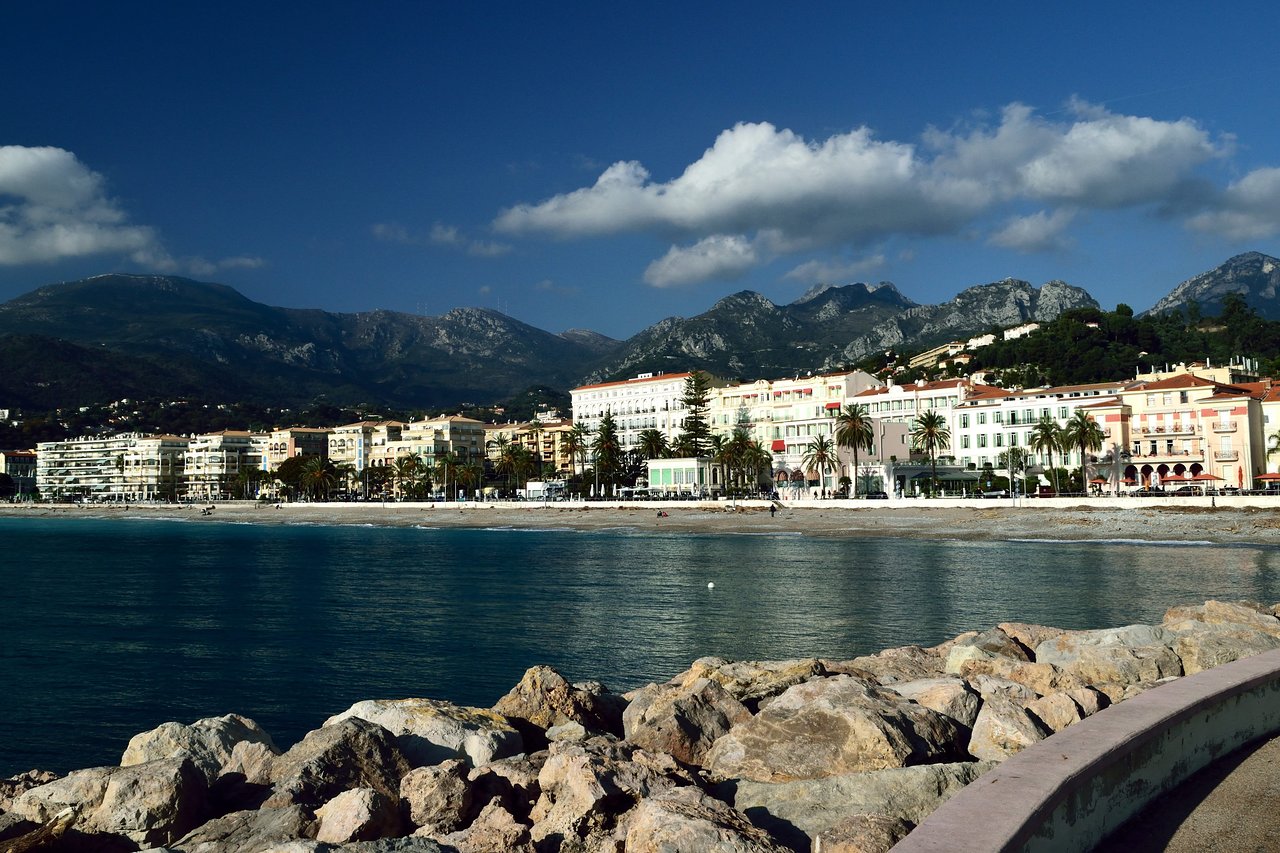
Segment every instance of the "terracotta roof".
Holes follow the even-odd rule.
[[[1132,385],[1132,390],[1155,391],[1194,388],[1213,386],[1219,384],[1210,380],[1191,374],[1180,374],[1165,379],[1148,382],[1139,382]]]
[[[657,375],[643,379],[634,378],[626,380],[614,381],[575,387],[572,391],[580,391],[600,388],[642,384],[653,382],[660,382],[686,378],[692,375],[691,371],[681,373],[670,373]]]

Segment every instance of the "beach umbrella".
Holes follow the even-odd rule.
[[[1163,477],[1163,482],[1167,484],[1170,483],[1178,483],[1185,482],[1188,478],[1180,474],[1170,474]]]
[[[1244,483],[1243,467],[1239,467],[1241,468],[1237,468],[1237,483],[1239,488],[1243,489]]]
[[[1193,482],[1206,482],[1222,480],[1223,478],[1210,474],[1207,472],[1201,472],[1190,478]]]
[[[1256,476],[1254,479],[1259,481],[1270,482],[1280,481],[1280,473],[1269,472]]]

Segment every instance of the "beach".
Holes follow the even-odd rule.
[[[359,524],[453,528],[496,528],[600,530],[626,528],[689,534],[796,534],[818,537],[922,537],[979,540],[1132,540],[1148,542],[1208,542],[1228,544],[1274,544],[1280,534],[1280,499],[1219,498],[1212,506],[1206,498],[1157,503],[1149,500],[1100,498],[1091,500],[958,501],[938,500],[781,502],[771,515],[768,501],[637,502],[477,503],[294,503],[220,502],[215,505],[131,504],[127,506],[95,504],[0,504],[0,517],[132,517],[184,519],[199,523],[236,522],[262,524]]]

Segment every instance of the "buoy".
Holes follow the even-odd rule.
[[[713,589],[715,586],[714,582],[708,582],[707,587],[709,589]]]

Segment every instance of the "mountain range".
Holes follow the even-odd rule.
[[[1086,290],[1055,280],[1038,287],[1014,278],[972,287],[937,305],[917,305],[889,283],[816,287],[789,305],[778,305],[750,290],[727,296],[695,318],[667,318],[623,342],[580,328],[554,335],[492,310],[461,307],[435,318],[388,311],[345,313],[274,307],[252,301],[230,287],[174,277],[112,274],[42,287],[0,305],[0,406],[35,409],[85,405],[132,397],[304,406],[316,402],[377,407],[444,409],[464,403],[496,403],[536,385],[561,389],[648,371],[702,369],[728,379],[772,378],[812,370],[839,369],[885,349],[908,351],[1022,322],[1051,320],[1068,309],[1098,306]],[[1280,260],[1250,252],[1179,285],[1151,310],[1172,310],[1193,299],[1211,307],[1227,292],[1239,292],[1264,316],[1276,316]]]

